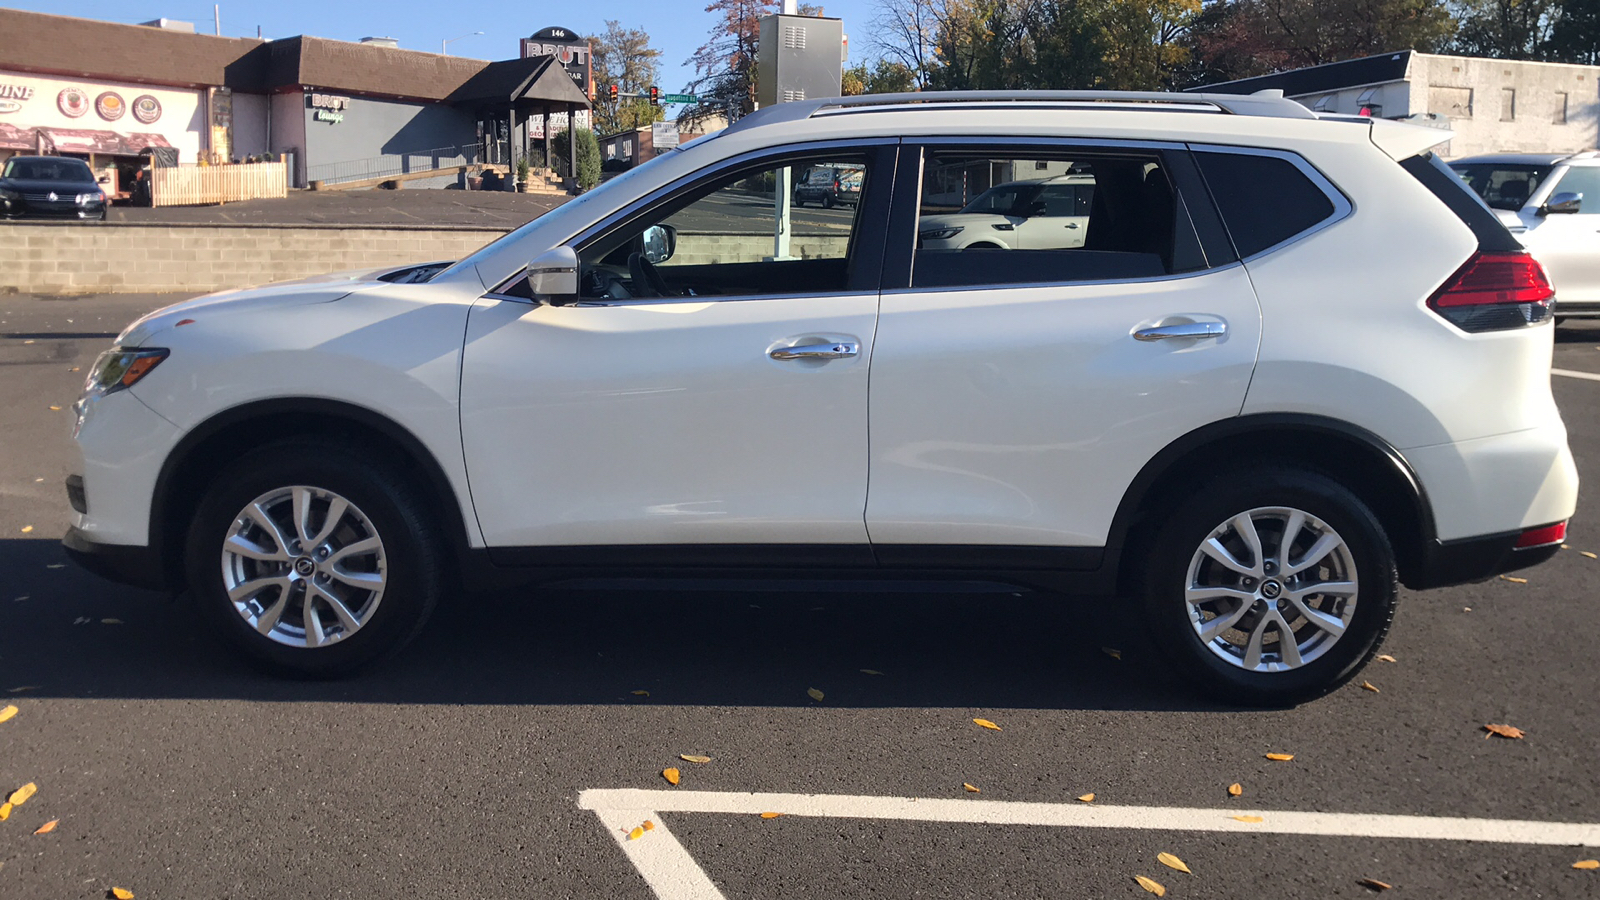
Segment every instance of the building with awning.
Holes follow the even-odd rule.
[[[154,148],[168,148],[172,146],[163,135],[151,133],[133,133],[127,134],[106,130],[40,128],[35,130],[40,140],[40,151],[49,154],[81,154],[105,156],[138,156]]]

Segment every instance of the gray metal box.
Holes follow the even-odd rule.
[[[840,96],[843,49],[842,20],[834,18],[782,15],[769,15],[760,20],[757,78],[758,83],[757,100],[763,108],[780,102]]]

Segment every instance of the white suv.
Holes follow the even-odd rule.
[[[605,572],[862,573],[985,577],[1097,596],[1131,596],[1171,660],[1197,685],[1238,703],[1292,703],[1330,691],[1364,666],[1389,628],[1400,582],[1416,589],[1482,579],[1551,557],[1575,508],[1577,476],[1549,385],[1551,291],[1540,268],[1429,148],[1447,133],[1385,121],[1327,121],[1280,97],[1077,93],[925,94],[787,102],[635,169],[457,262],[228,292],[162,309],[132,324],[95,366],[76,412],[81,464],[67,486],[75,512],[65,545],[86,567],[133,583],[181,588],[242,652],[278,671],[316,676],[345,672],[405,643],[444,596],[467,586]],[[974,196],[1029,166],[1094,172],[1093,199],[1078,247],[979,253],[916,246],[925,209],[949,209],[952,183]],[[860,205],[847,216],[787,218],[793,175],[819,165],[864,171]]]

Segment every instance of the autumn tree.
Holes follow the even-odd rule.
[[[590,37],[593,75],[598,91],[611,84],[617,85],[620,94],[642,94],[659,80],[661,50],[651,47],[649,35],[642,29],[624,28],[618,20],[607,20],[604,34]],[[663,111],[643,97],[620,97],[615,105],[602,96],[596,100],[593,113],[597,130],[600,134],[607,135],[660,121],[664,116]]]
[[[1550,61],[1595,65],[1600,64],[1600,3],[1595,0],[1565,0],[1562,11],[1553,28],[1546,55]]]
[[[898,61],[880,58],[871,66],[864,62],[843,70],[841,92],[843,96],[853,96],[863,94],[876,94],[910,92],[918,89],[916,75],[909,67]]]

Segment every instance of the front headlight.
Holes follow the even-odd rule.
[[[919,238],[926,240],[946,240],[960,233],[964,230],[964,226],[955,226],[919,232]]]
[[[75,201],[80,205],[91,205],[102,200],[104,195],[98,191],[78,194]]]
[[[0,188],[0,199],[9,200],[19,200],[21,195],[17,192],[9,189]]]
[[[169,350],[162,348],[114,348],[103,353],[98,357],[85,381],[84,396],[88,398],[106,395],[132,386],[144,377],[169,355]]]

